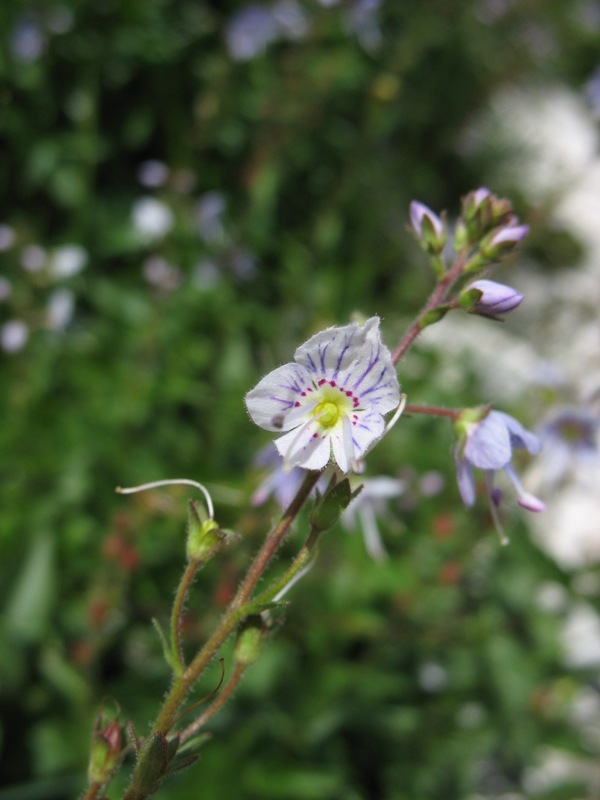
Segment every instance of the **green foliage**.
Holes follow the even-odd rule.
[[[524,0],[497,16],[481,2],[383,2],[376,13],[383,44],[370,49],[347,27],[352,4],[301,3],[310,23],[306,36],[275,41],[257,58],[237,62],[226,48],[226,28],[241,5],[203,0],[69,0],[57,5],[4,0],[0,13],[0,221],[15,237],[0,252],[10,295],[0,303],[0,325],[22,320],[30,334],[22,349],[0,351],[0,556],[4,614],[0,622],[1,781],[0,798],[68,798],[83,786],[93,717],[103,697],[112,696],[143,733],[170,679],[150,620],[168,629],[167,609],[185,556],[184,489],[170,489],[130,498],[115,495],[114,487],[185,475],[209,485],[221,524],[240,532],[240,540],[213,559],[190,594],[184,645],[191,651],[204,641],[275,513],[273,508],[246,510],[258,478],[248,467],[266,438],[249,425],[241,398],[263,372],[288,360],[300,341],[325,325],[345,322],[353,311],[383,316],[386,339],[392,346],[432,286],[423,255],[405,229],[410,198],[457,211],[459,195],[485,181],[487,167],[460,147],[465,128],[502,84],[562,77],[579,86],[596,64],[598,38],[562,0]],[[565,673],[557,643],[561,616],[541,613],[531,601],[542,582],[552,581],[571,593],[571,578],[541,554],[515,522],[510,548],[499,549],[485,511],[460,508],[450,464],[451,433],[440,420],[405,418],[369,459],[369,471],[400,476],[410,484],[381,527],[391,557],[381,564],[368,561],[361,538],[336,527],[324,540],[315,568],[293,591],[285,625],[268,638],[231,704],[211,723],[216,738],[203,747],[201,764],[162,785],[160,796],[356,800],[488,796],[522,789],[522,777],[542,746],[555,745],[587,758],[593,750],[568,721],[568,705],[586,676]],[[422,346],[404,360],[399,378],[414,398],[453,405],[488,401],[468,363],[458,382],[436,380],[445,366],[435,349]],[[134,213],[148,196],[169,213],[164,232],[135,229]],[[446,487],[433,499],[419,497],[419,476],[433,469],[446,475]],[[152,160],[167,168],[153,186],[139,179]],[[523,46],[533,25],[550,49]],[[296,553],[303,533],[298,529],[285,547]],[[211,228],[209,203],[224,204]],[[562,247],[578,251],[567,233]],[[74,309],[57,316],[60,301]]]

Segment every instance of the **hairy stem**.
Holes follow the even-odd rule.
[[[179,667],[180,672],[184,671],[185,665],[181,643],[181,634],[183,611],[187,595],[197,572],[201,564],[197,561],[190,561],[187,565],[177,590],[172,610],[170,626],[171,645],[171,649]]]

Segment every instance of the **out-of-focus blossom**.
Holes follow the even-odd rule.
[[[82,246],[75,244],[67,244],[56,248],[50,255],[49,260],[49,270],[52,277],[56,280],[67,279],[77,274],[83,270],[87,264],[88,256],[87,252]]]
[[[14,244],[15,238],[15,234],[13,229],[8,225],[4,224],[0,224],[0,252],[8,250]]]
[[[351,4],[347,12],[347,25],[349,29],[356,37],[363,48],[369,52],[373,52],[381,46],[383,39],[382,32],[377,17],[377,10],[381,4],[381,0],[355,0]]]
[[[40,271],[45,265],[47,261],[47,253],[43,248],[36,244],[32,244],[23,248],[21,255],[21,265],[27,272],[34,273]]]
[[[538,429],[538,433],[544,445],[541,461],[543,469],[544,480],[551,486],[558,484],[566,478],[568,474],[580,470],[586,472],[600,465],[600,416],[591,409],[574,407],[563,407],[555,410],[552,414]]]
[[[153,242],[159,240],[169,233],[173,227],[174,223],[174,215],[170,208],[162,202],[152,197],[144,196],[135,201],[132,211],[132,219],[134,227],[139,236],[147,243]]]
[[[46,48],[46,38],[36,14],[26,13],[17,22],[12,31],[10,39],[10,45],[12,52],[16,59],[22,62],[30,62],[38,60],[43,54]]]
[[[596,119],[600,119],[600,66],[599,66],[585,85],[584,90],[584,94]]]
[[[255,276],[257,264],[256,257],[250,251],[238,246],[233,246],[227,255],[227,265],[235,277],[242,281],[249,281]]]
[[[309,30],[309,18],[300,4],[294,0],[283,0],[273,5],[251,4],[240,10],[230,19],[225,32],[226,43],[231,57],[237,61],[247,61],[262,55],[270,44],[279,39],[297,40],[305,37]]]
[[[347,529],[352,530],[359,528],[362,532],[368,554],[376,561],[382,561],[388,556],[379,532],[377,518],[384,514],[389,500],[400,496],[405,491],[405,481],[382,476],[373,478],[366,478],[361,481],[363,487],[359,494],[353,499],[343,513],[341,519],[342,523]]]
[[[419,667],[418,674],[418,682],[425,691],[432,693],[437,693],[443,690],[448,685],[448,672],[443,666],[435,662],[426,662]]]
[[[12,292],[12,286],[10,282],[4,277],[0,276],[0,302],[2,302],[9,298]]]
[[[306,13],[300,4],[294,0],[282,0],[273,6],[272,12],[279,29],[279,32],[282,37],[294,40],[301,39],[305,37],[309,31],[309,19]]]
[[[73,316],[75,301],[73,293],[70,289],[61,288],[57,289],[50,293],[48,300],[46,314],[46,322],[47,326],[50,330],[59,331],[64,330],[71,320]]]
[[[182,278],[180,271],[171,265],[162,256],[154,255],[147,259],[143,266],[143,271],[145,279],[151,284],[168,292],[173,291],[181,284]]]
[[[511,287],[488,279],[480,279],[469,285],[461,296],[465,296],[474,290],[481,293],[476,302],[468,310],[472,313],[494,318],[498,318],[517,308],[523,300],[523,295]]]
[[[255,466],[261,468],[268,468],[269,472],[253,493],[251,500],[253,506],[263,505],[270,497],[274,498],[283,511],[287,508],[295,496],[306,474],[304,470],[298,467],[287,467],[282,457],[273,444],[271,442],[259,452],[254,461]]]
[[[157,188],[165,184],[169,176],[169,169],[166,164],[158,160],[152,159],[143,162],[139,167],[137,174],[138,180],[140,184],[148,188]]]
[[[3,350],[8,353],[15,353],[21,350],[25,345],[29,337],[29,328],[23,321],[14,319],[5,323],[0,329],[0,344]]]
[[[297,466],[319,471],[333,458],[342,472],[347,472],[384,433],[385,426],[384,415],[398,407],[400,400],[400,389],[390,352],[381,340],[378,317],[372,317],[362,325],[356,323],[327,329],[315,335],[295,351],[295,361],[275,369],[261,380],[245,397],[248,412],[255,423],[266,430],[285,433],[274,443],[289,466]]]
[[[195,216],[200,236],[208,243],[215,243],[223,240],[224,234],[224,229],[222,217],[225,210],[225,197],[220,191],[210,191],[201,196],[197,204]]]
[[[264,53],[268,45],[278,37],[278,26],[270,8],[257,4],[247,6],[238,11],[230,20],[226,28],[225,35],[227,47],[232,58],[237,61],[245,61],[250,60]]]
[[[487,482],[489,495],[493,505],[497,505],[501,496],[493,485],[494,473],[502,469],[507,475],[517,491],[519,504],[526,509],[538,512],[544,510],[544,503],[524,490],[511,465],[512,449],[524,449],[533,454],[537,454],[542,446],[538,437],[528,431],[514,418],[502,412],[477,409],[465,409],[459,416],[455,424],[458,437],[455,453],[458,487],[465,506],[472,506],[475,501],[475,486],[473,467],[484,470]]]

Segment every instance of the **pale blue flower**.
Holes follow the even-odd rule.
[[[330,328],[317,334],[295,351],[295,362],[281,366],[266,376],[245,397],[248,411],[253,421],[265,430],[286,432],[274,443],[288,465],[317,470],[323,469],[332,457],[342,471],[347,472],[383,434],[385,428],[384,415],[398,407],[400,400],[400,389],[390,352],[381,340],[378,317],[372,317],[363,325],[352,323],[346,326]]]
[[[455,449],[455,456],[458,487],[464,503],[471,507],[475,501],[475,484],[473,468],[484,469],[490,498],[497,506],[501,494],[493,487],[494,473],[502,469],[507,475],[517,491],[519,504],[530,511],[541,511],[545,509],[542,501],[525,491],[511,465],[512,449],[525,449],[532,454],[538,453],[541,447],[539,438],[524,428],[516,419],[500,411],[490,411],[479,417],[469,409],[462,413],[456,424],[459,435],[459,441]]]

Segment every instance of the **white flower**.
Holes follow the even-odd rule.
[[[162,202],[150,196],[145,196],[136,200],[133,206],[132,213],[133,226],[139,235],[145,242],[150,243],[157,241],[164,237],[174,227],[174,215],[170,208]]]
[[[357,323],[327,329],[315,335],[295,351],[295,362],[279,367],[267,375],[246,396],[245,401],[252,420],[263,429],[287,432],[274,443],[288,465],[317,470],[324,468],[332,456],[344,473],[383,435],[385,427],[383,415],[398,407],[400,399],[400,388],[389,350],[381,340],[378,317],[371,317],[363,326]]]
[[[25,345],[29,337],[29,328],[25,323],[17,319],[13,319],[5,323],[0,329],[0,345],[5,352],[10,353],[15,353],[21,350]]]
[[[82,246],[75,244],[67,244],[56,248],[51,255],[49,265],[51,276],[57,280],[70,278],[83,270],[87,264],[88,258],[87,252]]]

